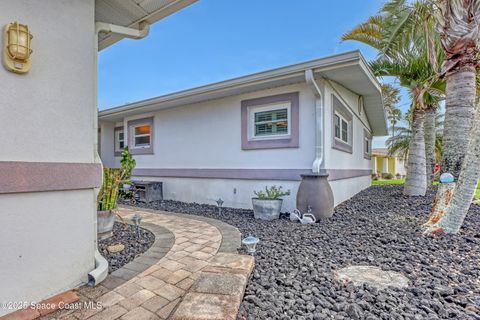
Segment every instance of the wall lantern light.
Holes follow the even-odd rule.
[[[3,56],[4,64],[7,70],[17,73],[25,73],[29,71],[31,64],[30,57],[32,53],[31,45],[31,41],[33,37],[30,32],[27,25],[20,24],[17,22],[13,22],[6,25],[4,29],[4,41]]]

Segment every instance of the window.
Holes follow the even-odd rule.
[[[132,126],[132,130],[131,135],[132,133],[133,141],[132,148],[148,148],[150,147],[151,139],[151,126],[148,124],[144,124],[142,125]]]
[[[250,107],[250,114],[251,130],[250,139],[260,139],[267,138],[271,139],[277,137],[284,137],[289,135],[290,130],[289,125],[290,103],[284,103],[267,106]]]
[[[124,142],[124,134],[123,130],[117,130],[115,134],[115,151],[122,151],[124,148],[125,147]]]
[[[346,143],[349,143],[349,125],[347,120],[340,115],[336,113],[335,112],[334,116],[335,138],[340,140]]]
[[[332,101],[332,148],[341,151],[349,153],[353,153],[353,114],[347,106],[343,99],[342,101],[333,94],[331,95]]]
[[[153,117],[150,118],[140,119],[128,121],[128,131],[129,135],[128,139],[130,151],[133,155],[148,154],[153,154]]]
[[[114,152],[115,156],[121,156],[121,152],[122,152],[126,145],[124,138],[124,131],[123,126],[118,126],[120,127],[115,127],[114,132]]]
[[[367,138],[365,138],[365,153],[368,154],[370,153],[370,140]]]
[[[243,150],[282,148],[298,148],[299,144],[299,92],[293,92],[270,96],[262,97],[241,101],[241,145]]]
[[[372,142],[372,136],[368,130],[364,129],[364,158],[370,160],[371,160]]]

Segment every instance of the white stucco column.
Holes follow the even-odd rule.
[[[389,161],[388,157],[384,157],[386,158],[383,158],[382,169],[382,173],[388,173],[388,159]]]

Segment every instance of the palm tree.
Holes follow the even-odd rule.
[[[387,139],[386,144],[388,148],[388,153],[391,155],[396,155],[404,159],[407,159],[410,145],[412,137],[412,123],[411,118],[407,114],[406,120],[409,126],[401,126],[397,127],[397,135],[391,137]],[[435,126],[434,158],[434,161],[437,162],[441,161],[442,155],[442,143],[443,121],[443,114],[436,113],[434,118]]]
[[[442,170],[453,174],[456,179],[459,177],[461,168],[470,138],[469,134],[474,116],[474,111],[476,88],[476,67],[479,61],[480,0],[439,0],[435,15],[438,24],[437,29],[440,34],[441,45],[445,53],[445,58],[440,73],[446,77],[446,103],[444,143],[444,152],[442,164]]]
[[[446,106],[442,170],[451,172],[459,180],[451,202],[443,218],[438,221],[432,230],[453,233],[458,232],[468,211],[480,174],[480,113],[474,113],[476,84],[476,67],[479,61],[480,0],[417,0],[412,4],[406,0],[391,0],[382,8],[384,17],[370,21],[370,25],[362,27],[363,31],[371,32],[364,39],[382,50],[387,57],[400,48],[404,48],[405,42],[414,43],[409,47],[423,47],[426,52],[432,68],[437,71],[438,75],[446,79]],[[439,41],[444,55],[441,71],[436,69],[438,53],[436,48]],[[432,32],[432,26],[436,26],[437,33]],[[375,20],[382,22],[375,25]],[[382,27],[386,27],[386,31],[382,31]]]
[[[434,234],[441,232],[450,233],[454,234],[458,233],[468,212],[471,203],[473,199],[478,181],[480,177],[480,170],[477,169],[480,167],[480,112],[476,112],[474,117],[473,124],[471,131],[471,138],[468,144],[466,153],[457,184],[451,200],[444,214],[439,221],[428,228],[426,232],[431,232]],[[480,107],[477,99],[477,108]]]
[[[395,136],[395,127],[401,119],[402,115],[401,110],[397,106],[400,100],[400,92],[399,88],[387,83],[381,84],[383,98],[383,102],[385,109],[387,113],[387,117],[390,122],[392,126],[391,128],[392,136]]]
[[[394,10],[387,4],[382,9],[379,15],[370,18],[343,36],[341,40],[354,40],[362,42],[376,48],[379,52],[379,58],[370,65],[377,76],[394,76],[399,80],[401,85],[409,90],[414,106],[412,114],[413,118],[412,127],[412,137],[408,156],[407,177],[404,189],[404,194],[412,196],[425,196],[427,185],[427,176],[424,133],[425,110],[436,105],[430,103],[426,104],[428,96],[433,97],[443,90],[443,82],[436,77],[437,73],[431,63],[431,52],[426,49],[425,38],[417,36],[413,33],[408,37],[402,37],[403,42],[398,42],[393,45],[391,39],[397,32],[398,20],[402,20],[409,16],[410,11],[406,10],[406,6],[399,10],[401,6],[396,5]],[[435,62],[442,59],[441,53],[436,51]],[[391,2],[405,3],[401,0]]]
[[[412,35],[422,33],[424,45],[429,54],[430,61],[439,75],[446,78],[446,110],[445,114],[444,153],[441,167],[443,172],[449,172],[458,178],[465,154],[469,139],[469,133],[474,113],[476,78],[475,68],[479,61],[480,0],[418,0],[412,3],[406,0],[391,0],[381,9],[389,15],[389,26],[386,43],[383,43],[384,51],[388,52],[402,45],[406,38],[412,37]],[[441,69],[437,69],[435,60],[431,59],[439,49],[445,53]],[[433,28],[435,28],[440,37],[437,38]],[[436,41],[440,43],[441,47],[437,49]]]

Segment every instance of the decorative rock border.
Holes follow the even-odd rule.
[[[117,270],[111,273],[101,285],[112,290],[118,286],[131,279],[147,269],[156,263],[168,253],[172,247],[175,241],[175,236],[170,230],[158,225],[150,223],[141,223],[142,227],[152,232],[155,236],[155,241],[151,247],[148,250],[132,261],[126,264]]]

